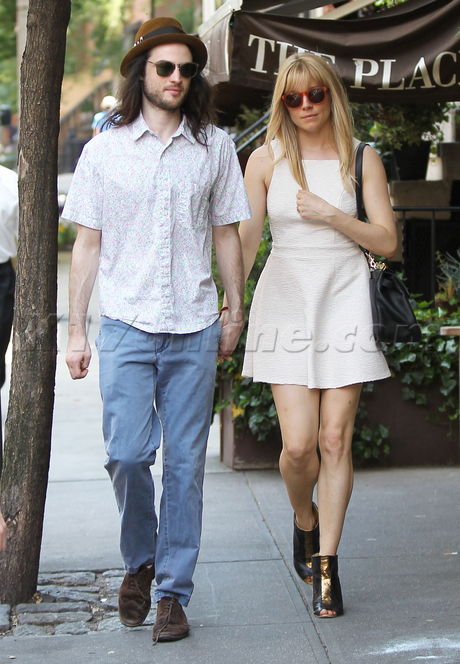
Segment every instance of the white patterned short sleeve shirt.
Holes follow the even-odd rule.
[[[241,171],[232,140],[224,131],[214,127],[208,127],[208,148],[196,142],[185,120],[165,145],[152,133],[141,114],[132,124],[102,132],[86,145],[76,168],[62,217],[78,224],[101,231],[101,249],[99,271],[100,310],[102,315],[125,322],[148,332],[188,333],[203,329],[217,319],[217,295],[211,272],[212,226],[231,224],[249,218],[250,214]]]

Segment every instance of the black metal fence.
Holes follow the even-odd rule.
[[[402,267],[407,280],[407,285],[410,292],[421,294],[428,300],[433,299],[437,289],[437,253],[449,253],[455,255],[460,245],[460,206],[393,206],[395,213],[402,222]]]

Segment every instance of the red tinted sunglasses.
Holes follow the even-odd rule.
[[[290,108],[298,108],[302,103],[305,95],[311,104],[318,104],[324,101],[328,88],[324,86],[314,86],[303,92],[294,92],[283,94],[282,99],[286,106]]]

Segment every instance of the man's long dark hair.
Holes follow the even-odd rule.
[[[191,80],[189,90],[181,109],[185,116],[191,131],[196,141],[203,145],[207,145],[206,130],[207,125],[216,123],[216,113],[214,105],[212,88],[203,75],[200,73]],[[142,108],[143,90],[143,83],[142,78],[144,74],[146,61],[150,53],[145,53],[132,61],[128,74],[121,84],[119,94],[118,103],[110,115],[109,120],[114,126],[119,127],[132,123],[138,116]]]

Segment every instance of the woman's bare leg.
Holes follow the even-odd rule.
[[[351,496],[353,484],[352,443],[353,428],[362,385],[358,384],[341,388],[324,390],[321,395],[319,441],[321,456],[321,462],[318,480],[318,500],[320,519],[320,555],[336,555],[342,532],[347,507]],[[324,610],[320,613],[334,615],[336,612]]]
[[[311,530],[315,525],[315,519],[312,510],[312,495],[314,487],[318,480],[319,460],[317,452],[319,419],[320,391],[297,385],[272,385],[272,390],[281,430],[283,445],[280,461],[280,470],[286,486],[289,498],[295,514],[297,525],[303,530]]]

